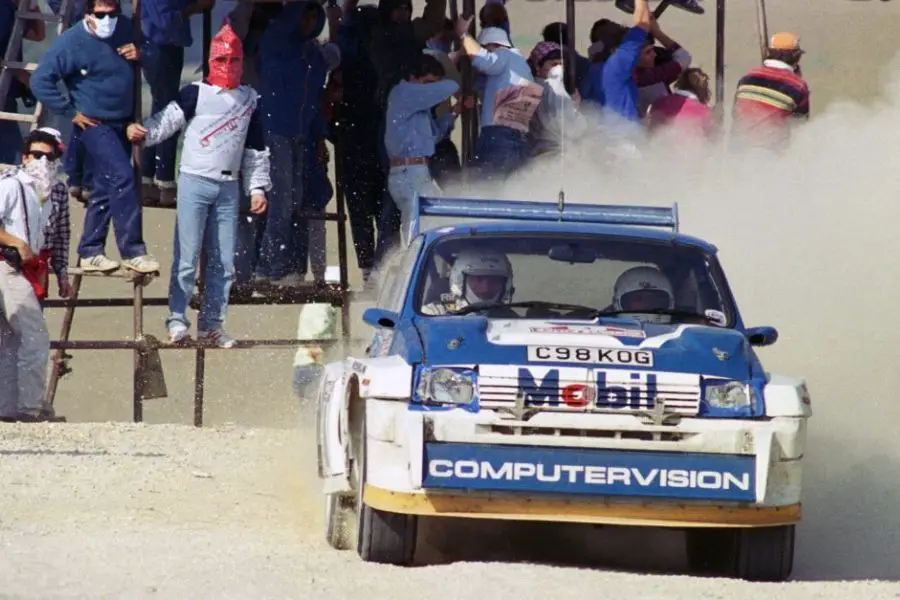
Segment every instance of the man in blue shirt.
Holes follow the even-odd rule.
[[[152,99],[152,113],[157,113],[178,97],[184,63],[184,49],[192,45],[190,17],[214,6],[214,0],[142,0],[140,4],[143,40],[141,46],[141,64],[145,81],[149,85]],[[173,206],[175,202],[175,165],[178,137],[174,136],[155,147],[145,149],[142,153],[142,196],[152,204],[158,203],[162,206]]]
[[[65,31],[49,49],[31,79],[32,92],[50,111],[69,116],[76,127],[73,137],[78,136],[94,169],[92,196],[86,210],[84,229],[79,246],[79,266],[86,271],[109,272],[118,269],[119,264],[105,256],[105,243],[112,218],[119,252],[126,268],[141,273],[151,273],[159,270],[159,263],[147,253],[142,234],[142,216],[137,187],[131,163],[131,146],[126,137],[125,128],[133,120],[134,98],[134,63],[138,58],[130,19],[123,16],[116,0],[87,0],[84,19]],[[57,88],[59,81],[65,85],[69,97]]]
[[[432,178],[428,164],[435,151],[436,144],[449,130],[458,111],[444,114],[438,122],[432,116],[432,108],[443,102],[459,91],[459,86],[454,80],[444,79],[444,70],[437,58],[423,53],[418,65],[407,79],[398,83],[389,93],[386,117],[385,147],[390,161],[388,185],[393,201],[401,213],[401,245],[406,245],[413,216],[413,202],[415,195],[435,195],[441,192]]]

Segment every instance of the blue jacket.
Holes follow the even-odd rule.
[[[437,121],[432,117],[431,109],[450,97],[459,90],[458,84],[450,78],[431,83],[414,83],[407,81],[400,81],[389,94],[386,118],[385,147],[390,159],[407,158],[430,157],[434,154],[436,143],[447,135],[453,123],[453,115],[449,113]]]
[[[319,138],[324,136],[326,131],[322,107],[322,96],[328,71],[325,57],[316,39],[325,27],[326,15],[320,3],[301,1],[287,3],[281,12],[270,24],[261,38],[259,51],[260,71],[260,93],[264,127],[268,133],[284,137]],[[307,5],[314,6],[317,11],[317,22],[310,36],[304,37],[299,33],[299,23]]]
[[[84,21],[80,21],[67,30],[57,39],[46,53],[31,78],[31,89],[37,99],[55,113],[71,117],[76,111],[86,116],[104,121],[131,120],[134,106],[134,71],[136,63],[128,61],[117,54],[117,48],[133,42],[131,19],[120,15],[113,36],[107,39],[99,39],[87,31]],[[69,93],[69,99],[57,89],[57,84],[61,79]]]
[[[648,31],[638,27],[631,27],[626,34],[622,42],[602,66],[601,80],[603,100],[602,104],[610,111],[627,120],[640,122],[641,118],[638,109],[638,88],[633,72],[637,65],[642,50],[647,43]]]
[[[141,25],[144,39],[160,45],[171,45],[181,47],[190,47],[192,43],[192,36],[190,19],[182,16],[182,11],[191,4],[193,0],[143,0],[140,5],[141,13]]]

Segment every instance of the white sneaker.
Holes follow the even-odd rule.
[[[188,339],[189,337],[189,330],[184,324],[178,323],[173,323],[168,329],[168,339],[169,343],[179,343]]]
[[[160,267],[158,261],[149,255],[143,255],[124,260],[123,262],[123,266],[133,271],[144,274],[148,274],[158,272]]]
[[[198,342],[212,344],[220,348],[229,349],[234,347],[237,343],[235,339],[230,336],[221,328],[209,331],[198,331]]]
[[[81,258],[79,261],[79,267],[85,272],[100,272],[107,273],[115,271],[120,267],[119,263],[110,259],[104,255],[100,254],[89,258]]]

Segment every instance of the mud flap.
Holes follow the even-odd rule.
[[[159,352],[159,340],[153,336],[145,334],[142,338],[143,343],[138,350],[138,361],[135,375],[138,394],[144,400],[160,399],[168,397],[164,373]]]

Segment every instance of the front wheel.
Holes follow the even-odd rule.
[[[686,531],[686,542],[688,562],[691,571],[723,576],[736,577],[751,581],[781,582],[789,578],[792,572],[793,564],[795,536],[795,525],[773,527],[729,529],[694,529]]]
[[[363,561],[406,566],[413,562],[415,552],[418,524],[418,516],[392,513],[375,509],[364,503],[364,491],[367,467],[365,450],[367,442],[365,427],[365,417],[362,418],[361,431],[356,473],[357,541],[357,552]]]

